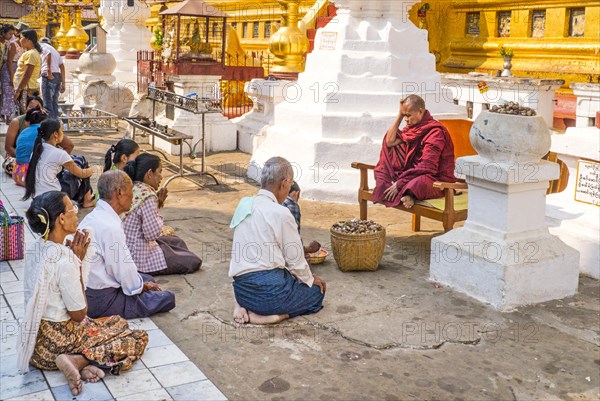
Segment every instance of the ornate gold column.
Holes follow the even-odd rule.
[[[46,1],[40,0],[25,1],[30,7],[31,12],[20,19],[20,20],[28,25],[30,29],[34,29],[37,33],[39,38],[45,36],[48,17],[48,5]],[[21,4],[21,1],[16,2]]]
[[[67,33],[66,38],[69,46],[67,58],[78,58],[80,53],[85,49],[86,43],[89,39],[89,37],[85,31],[82,26],[82,10],[80,6],[74,6],[73,11],[73,18],[71,27]]]
[[[309,41],[305,34],[302,33],[298,27],[299,7],[300,0],[278,0],[283,10],[283,22],[282,26],[271,38],[269,48],[270,52],[275,56],[274,65],[272,69],[272,74],[280,78],[295,80],[300,72],[303,72],[305,67],[305,56],[309,49]]]
[[[65,55],[70,46],[68,40],[66,36],[69,30],[71,25],[71,20],[69,8],[65,7],[59,6],[60,20],[60,24],[59,29],[55,36],[58,45],[57,49],[61,55]]]

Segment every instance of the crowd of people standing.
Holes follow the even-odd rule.
[[[64,65],[59,53],[51,44],[48,38],[39,38],[36,31],[28,28],[26,24],[19,22],[14,25],[6,24],[0,27],[0,81],[2,86],[0,108],[0,122],[10,123],[13,118],[26,112],[27,108],[27,101],[29,97],[42,95],[50,118],[58,119],[58,97],[66,90]]]

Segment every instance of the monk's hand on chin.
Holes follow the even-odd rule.
[[[389,201],[392,201],[398,196],[399,192],[395,182],[389,187],[389,188],[384,191],[384,198]]]

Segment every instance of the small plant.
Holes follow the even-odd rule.
[[[502,45],[500,49],[500,53],[499,54],[503,57],[513,57],[514,53],[512,49],[503,45]]]
[[[424,3],[419,9],[418,11],[421,12],[428,12],[426,11],[430,10],[430,6],[429,3]]]
[[[153,32],[153,33],[155,39],[154,43],[158,46],[162,46],[163,42],[163,35],[162,31],[158,28],[156,28]]]
[[[431,9],[429,3],[424,3],[418,10],[417,15],[422,18],[426,17],[426,12]]]

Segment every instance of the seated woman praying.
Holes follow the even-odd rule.
[[[104,172],[113,169],[123,170],[126,163],[135,159],[140,153],[140,147],[135,141],[128,139],[122,139],[115,145],[111,145],[105,156]]]
[[[64,374],[73,395],[78,395],[82,390],[82,380],[97,382],[105,376],[103,369],[110,369],[112,374],[131,369],[133,362],[141,357],[148,343],[148,335],[144,330],[131,330],[126,320],[118,316],[113,316],[100,320],[88,318],[85,290],[89,267],[85,259],[90,240],[87,232],[78,231],[77,208],[64,192],[50,191],[34,198],[26,214],[31,229],[42,237],[31,245],[27,253],[24,278],[26,307],[18,344],[18,367],[23,373],[28,371],[29,363],[42,370],[59,370]],[[65,240],[69,234],[74,234],[71,240]]]
[[[127,244],[139,272],[155,275],[174,274],[187,274],[192,273],[200,269],[202,262],[200,258],[190,251],[184,241],[175,235],[163,236],[163,219],[158,210],[163,207],[168,192],[166,188],[158,190],[162,177],[162,169],[160,157],[145,152],[125,165],[124,170],[134,182],[133,189],[133,200],[130,210],[122,215],[123,221],[123,227],[127,240]]]
[[[83,156],[76,156],[80,160],[76,160],[65,151],[57,147],[64,137],[62,125],[58,120],[48,119],[42,122],[38,130],[33,151],[26,176],[26,192],[23,200],[54,190],[59,191],[63,188],[70,198],[76,201],[85,208],[94,206],[94,198],[89,178],[94,174],[93,168],[89,168]],[[72,176],[79,179],[73,182]],[[69,173],[72,177],[67,177],[65,172]]]

